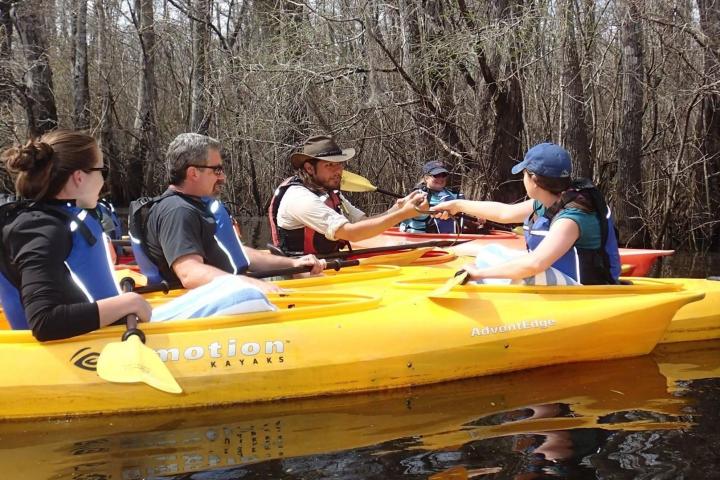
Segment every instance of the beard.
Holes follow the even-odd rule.
[[[218,182],[217,180],[213,187],[213,196],[217,196],[222,192],[225,182],[219,180]]]
[[[332,177],[321,183],[321,185],[324,189],[329,190],[337,190],[340,188],[342,175],[338,175]]]

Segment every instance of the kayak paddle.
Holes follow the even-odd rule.
[[[167,294],[171,290],[176,290],[184,288],[180,283],[170,283],[166,281],[157,284],[134,288],[134,283],[131,278],[127,277],[120,280],[121,285],[126,284],[131,287],[130,291],[141,294],[160,292]],[[269,277],[293,275],[293,274],[311,272],[312,266],[300,266],[298,267],[293,267],[255,272],[248,272],[244,275],[254,278],[264,278]],[[349,260],[333,259],[326,262],[325,270],[338,270],[342,268],[350,267],[359,265],[363,263],[368,264],[373,264],[369,259],[357,259]]]
[[[135,383],[142,382],[162,391],[170,393],[182,393],[182,389],[179,385],[166,365],[155,351],[145,345],[145,335],[137,326],[137,316],[133,314],[127,316],[127,330],[123,333],[121,342],[113,342],[106,345],[101,352],[97,361],[96,370],[99,377],[107,381],[118,383]]]
[[[459,270],[454,276],[449,279],[440,287],[431,292],[427,297],[436,297],[443,296],[450,292],[453,288],[459,285],[463,285],[469,281],[468,272],[465,270]]]
[[[394,252],[404,250],[420,249],[430,247],[450,247],[462,244],[471,241],[470,239],[463,239],[459,240],[436,240],[424,242],[400,244],[351,250],[342,250],[337,252],[326,254],[318,254],[317,257],[325,259],[351,257],[349,256],[386,252]]]
[[[398,194],[390,191],[381,189],[372,184],[369,180],[364,177],[346,170],[343,170],[341,180],[340,190],[352,192],[376,192],[397,198],[403,198],[405,195]]]

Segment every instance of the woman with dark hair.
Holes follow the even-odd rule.
[[[617,284],[620,271],[619,252],[610,213],[599,191],[590,184],[572,183],[571,178],[572,165],[569,153],[560,146],[550,143],[541,143],[529,149],[522,162],[513,167],[512,174],[523,173],[523,181],[529,200],[516,204],[482,201],[454,200],[438,204],[433,209],[442,213],[438,217],[445,218],[463,212],[493,221],[504,223],[523,223],[528,253],[494,265],[469,265],[465,268],[470,279],[506,278],[527,283],[540,282],[550,284],[576,283],[587,284]],[[543,276],[542,280],[538,281],[536,276]],[[563,278],[556,278],[559,271]]]
[[[2,253],[0,260],[0,296],[6,316],[14,328],[31,328],[34,336],[41,341],[66,338],[86,333],[111,324],[130,314],[136,314],[140,321],[149,321],[152,307],[137,293],[121,293],[114,279],[107,240],[100,225],[85,209],[95,209],[104,182],[103,174],[106,170],[101,152],[94,138],[83,133],[67,130],[55,130],[23,145],[6,149],[1,157],[8,171],[14,176],[17,194],[22,200],[4,205],[0,210],[1,241]]]

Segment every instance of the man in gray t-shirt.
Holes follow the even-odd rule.
[[[162,198],[151,206],[146,227],[146,247],[151,260],[158,266],[162,275],[169,280],[178,280],[185,288],[193,288],[209,283],[213,278],[233,272],[232,261],[217,237],[216,224],[203,199],[218,196],[225,182],[225,178],[219,142],[209,137],[193,133],[184,133],[175,138],[168,148],[166,160],[170,186]],[[325,263],[311,254],[297,259],[276,256],[239,244],[250,270],[256,271],[303,266],[312,267],[311,273],[316,274],[323,270]],[[265,292],[278,291],[278,287],[263,281],[240,275],[244,280]]]

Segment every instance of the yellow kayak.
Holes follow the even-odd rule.
[[[626,431],[689,428],[681,417],[690,400],[667,391],[675,388],[675,381],[720,376],[720,343],[675,344],[670,351],[629,359],[564,365],[389,392],[235,406],[222,409],[201,409],[184,413],[162,412],[146,415],[89,417],[60,422],[13,422],[0,425],[0,461],[8,478],[24,478],[30,470],[36,478],[64,478],[73,474],[96,478],[142,478],[240,466],[263,461],[346,451],[411,438],[415,447],[422,450],[456,449],[462,445],[482,439],[584,427]],[[648,415],[608,422],[609,415],[625,411],[637,411],[670,416],[668,422],[648,421]],[[552,408],[567,404],[572,410],[572,416],[554,414]]]
[[[457,287],[455,291],[465,291],[472,290],[514,295],[520,293],[542,293],[548,295],[555,295],[560,298],[567,293],[582,295],[586,293],[614,295],[620,293],[677,291],[685,289],[705,292],[705,299],[683,306],[676,315],[660,343],[667,343],[715,339],[720,337],[720,281],[686,278],[668,278],[660,279],[640,277],[625,277],[624,281],[633,285],[599,286],[539,286],[535,287],[523,286],[467,286]],[[440,286],[453,276],[455,272],[471,261],[468,257],[455,257],[449,256],[429,264],[423,264],[422,258],[404,266],[396,268],[394,272],[386,271],[380,276],[355,276],[352,272],[357,266],[343,272],[332,272],[322,277],[315,277],[311,279],[276,282],[283,287],[302,290],[324,290],[340,292],[351,292],[372,295],[382,295],[382,304],[389,304],[407,295],[409,286],[416,284],[419,289],[427,291]]]
[[[679,307],[701,299],[704,293],[686,290],[641,292],[620,291],[615,295],[595,294],[558,296],[533,294],[513,295],[480,294],[470,300],[451,295],[432,299],[425,290],[407,290],[389,302],[359,292],[304,291],[271,296],[279,311],[179,321],[143,325],[148,346],[158,353],[185,393],[174,395],[159,391],[144,384],[113,384],[99,378],[94,369],[99,353],[107,343],[118,341],[123,327],[110,327],[68,340],[40,344],[26,331],[0,331],[0,361],[4,366],[0,375],[0,418],[9,419],[103,414],[110,412],[149,411],[241,403],[376,390],[426,384],[563,363],[637,356],[650,352],[662,336]],[[152,297],[154,303],[164,299]]]

